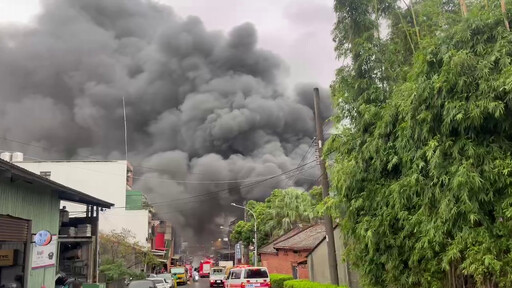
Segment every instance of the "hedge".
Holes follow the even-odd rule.
[[[349,288],[346,286],[338,286],[330,284],[325,284],[314,282],[307,280],[288,280],[290,281],[285,281],[284,286],[284,288]],[[273,282],[272,285],[274,287]]]
[[[272,287],[273,288],[284,288],[284,283],[287,281],[295,279],[292,276],[283,274],[270,274],[270,279]]]

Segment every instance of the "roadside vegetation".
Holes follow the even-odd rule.
[[[333,94],[335,131],[326,148],[333,195],[330,204],[340,220],[348,244],[346,256],[360,274],[364,287],[512,287],[512,174],[512,35],[509,30],[509,14],[504,0],[426,0],[397,2],[392,0],[337,0],[335,4],[337,20],[333,33],[339,58],[344,59],[345,65],[339,69],[332,87]]]

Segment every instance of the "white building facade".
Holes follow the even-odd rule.
[[[120,233],[124,228],[130,231],[135,235],[135,240],[141,245],[145,247],[149,246],[148,240],[149,224],[150,216],[148,211],[143,209],[127,209],[127,190],[131,190],[131,174],[133,173],[130,165],[125,160],[120,161],[31,161],[13,162],[21,167],[67,186],[104,200],[116,204],[109,210],[100,212],[99,223],[99,230],[103,233],[107,233],[114,230]],[[85,214],[86,207],[72,203],[61,202],[61,206],[65,206],[71,216],[81,216],[80,212]]]

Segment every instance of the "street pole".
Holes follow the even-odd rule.
[[[125,98],[123,95],[122,99],[123,109],[124,127],[124,132],[125,156],[126,159],[124,160],[128,161],[128,152],[127,135],[127,126],[126,113]]]
[[[323,125],[320,116],[319,106],[320,102],[319,89],[314,87],[314,107],[316,128],[317,140],[318,142],[317,149],[321,174],[322,190],[322,194],[324,199],[329,196],[329,187],[328,176],[326,170],[325,162],[323,159],[323,146],[324,142],[323,129]],[[326,210],[324,217],[324,222],[326,233],[326,238],[328,254],[329,273],[331,282],[334,285],[339,286],[335,243],[332,219]]]
[[[253,215],[254,219],[254,246],[255,250],[254,261],[254,266],[258,266],[258,262],[257,247],[258,246],[257,241],[257,219],[255,213],[251,210],[249,209],[245,206],[238,205],[234,203],[231,203],[231,205],[236,207],[244,209],[244,210],[249,212]]]
[[[258,247],[257,240],[257,222],[255,214],[251,211],[252,215],[253,214],[255,220],[254,231],[254,236],[255,240],[254,247],[255,247],[254,262],[255,263],[254,266],[258,267],[258,260],[257,245]],[[247,209],[248,210],[250,211],[251,210]]]

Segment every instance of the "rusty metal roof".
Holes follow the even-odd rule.
[[[308,250],[312,249],[317,246],[318,243],[322,241],[326,234],[325,230],[325,226],[322,224],[316,224],[305,229],[293,236],[285,240],[273,245],[274,250],[284,249],[291,250]]]

